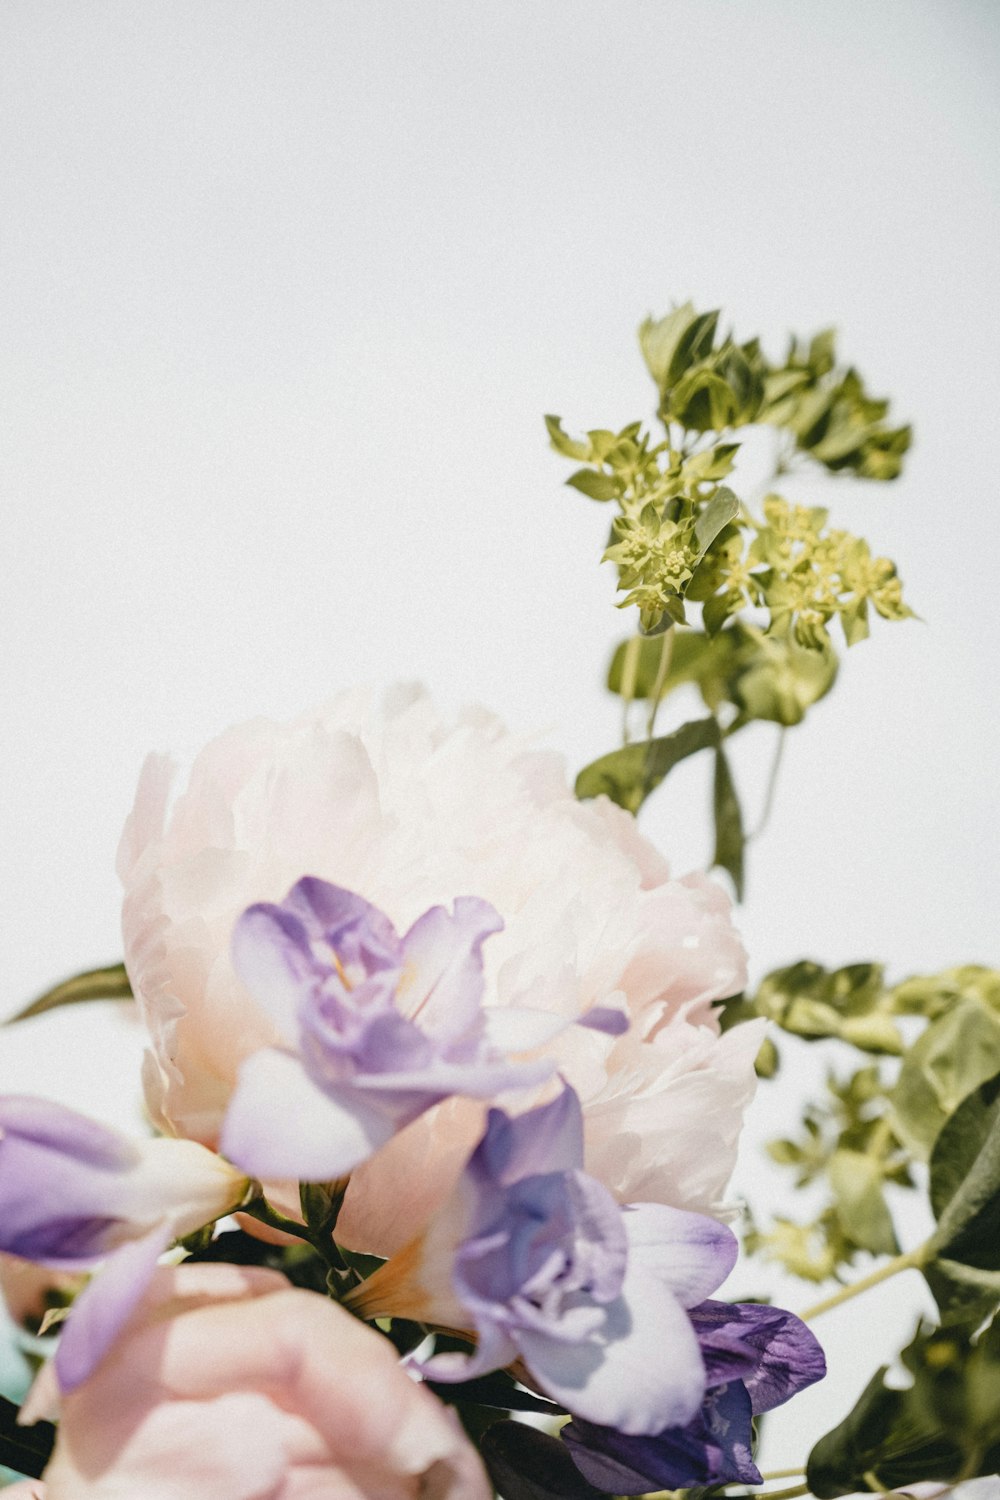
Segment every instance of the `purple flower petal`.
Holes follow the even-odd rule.
[[[514,1089],[532,1087],[551,1076],[553,1065],[545,1060],[514,1063],[489,1044],[482,1012],[482,944],[503,925],[491,905],[473,897],[458,897],[451,912],[435,906],[413,925],[401,943],[389,919],[357,894],[308,876],[278,905],[260,904],[245,911],[233,934],[233,961],[242,980],[277,1021],[284,1044],[260,1064],[251,1059],[243,1069],[222,1130],[224,1148],[234,1161],[260,1176],[285,1175],[315,1181],[350,1171],[424,1112],[452,1095],[489,1098]]]
[[[517,1358],[517,1347],[507,1334],[494,1326],[486,1329],[471,1355],[458,1352],[442,1352],[422,1361],[411,1358],[407,1363],[425,1379],[448,1383],[464,1382],[511,1364]]]
[[[470,1163],[469,1170],[475,1178],[492,1180],[499,1186],[507,1186],[530,1174],[579,1169],[583,1163],[583,1122],[579,1101],[573,1089],[564,1087],[556,1098],[549,1103],[512,1118],[499,1108],[490,1111],[485,1134]]]
[[[738,1242],[728,1227],[706,1216],[657,1204],[628,1204],[624,1210],[632,1262],[640,1263],[666,1285],[683,1306],[689,1308],[701,1302],[724,1281],[738,1258]]]
[[[174,1237],[173,1226],[160,1223],[145,1236],[118,1249],[75,1301],[59,1341],[54,1363],[60,1389],[64,1394],[73,1390],[90,1375],[109,1350],[144,1295],[159,1258]]]
[[[9,1095],[0,1097],[0,1139],[9,1136],[34,1144],[93,1167],[115,1169],[127,1168],[137,1160],[138,1153],[132,1142],[115,1130],[50,1100],[32,1096]]]
[[[543,1390],[578,1417],[631,1434],[651,1433],[689,1421],[700,1408],[705,1392],[704,1368],[690,1320],[669,1292],[657,1281],[629,1267],[620,1299],[604,1309],[605,1318],[597,1339],[573,1345],[539,1332],[519,1330],[516,1337],[526,1365]]]
[[[690,1315],[699,1339],[711,1384],[739,1377],[748,1389],[754,1414],[765,1412],[787,1401],[793,1394],[824,1377],[826,1371],[825,1356],[815,1336],[798,1317],[782,1309],[760,1304],[729,1304],[709,1300],[692,1309]]]
[[[128,1235],[128,1227],[122,1223],[130,1208],[128,1178],[140,1160],[137,1147],[120,1133],[50,1101],[23,1096],[0,1098],[0,1250],[58,1268],[72,1269],[95,1264]]]
[[[356,893],[315,877],[306,876],[294,886],[282,905],[300,919],[311,941],[324,944],[336,954],[341,965],[348,970],[355,966],[367,973],[400,965],[400,940],[392,923],[384,913]]]
[[[610,1303],[620,1295],[627,1263],[627,1242],[619,1207],[606,1188],[580,1171],[528,1175],[491,1199],[496,1215],[465,1241],[454,1258],[453,1282],[461,1300],[481,1325],[483,1320],[515,1321],[563,1341],[580,1339],[574,1327],[584,1317],[592,1329],[601,1326],[605,1315],[592,1305]],[[555,1267],[555,1277],[547,1284],[548,1268]],[[583,1306],[578,1292],[588,1300]]]
[[[344,1176],[391,1138],[397,1127],[394,1117],[363,1091],[320,1089],[295,1055],[265,1047],[245,1060],[222,1127],[221,1150],[230,1160],[257,1178],[326,1181]]]
[[[275,1024],[283,1041],[293,1043],[297,1037],[299,1008],[303,989],[312,979],[313,969],[306,930],[297,916],[275,905],[258,904],[246,910],[235,925],[231,947],[233,966],[238,977]]]
[[[442,905],[431,908],[414,923],[402,940],[406,981],[402,998],[407,1014],[418,1019],[422,1029],[441,1043],[468,1032],[480,1017],[483,988],[482,945],[488,937],[503,930],[503,921],[490,903],[475,897],[458,897],[450,914]]]
[[[596,1005],[578,1017],[576,1023],[582,1027],[598,1031],[611,1036],[621,1036],[629,1029],[629,1018],[623,1010],[613,1007]]]
[[[709,1392],[699,1412],[688,1424],[667,1429],[654,1436],[633,1436],[574,1418],[560,1433],[582,1475],[599,1490],[618,1495],[634,1495],[656,1490],[737,1482],[760,1484],[761,1475],[753,1461],[751,1449],[751,1411],[749,1395],[738,1380]]]
[[[566,1086],[554,1100],[516,1117],[491,1109],[485,1133],[456,1189],[449,1296],[458,1309],[446,1314],[452,1325],[474,1328],[479,1347],[477,1373],[491,1368],[481,1350],[514,1346],[537,1386],[579,1418],[631,1435],[650,1434],[687,1424],[699,1413],[706,1391],[705,1366],[685,1301],[702,1301],[704,1287],[714,1288],[730,1268],[736,1248],[732,1233],[709,1219],[651,1204],[622,1210],[603,1186],[581,1170],[583,1143],[580,1104],[574,1092]],[[468,1378],[468,1361],[454,1360],[438,1378]]]

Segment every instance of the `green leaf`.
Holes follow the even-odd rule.
[[[884,989],[882,966],[868,963],[849,965],[833,972],[810,960],[801,960],[795,964],[773,971],[762,980],[754,1001],[759,1013],[773,1019],[785,1030],[808,1039],[838,1037],[868,1051],[895,1055],[902,1051],[902,1037],[890,1017],[891,993]]]
[[[805,648],[792,637],[769,636],[745,625],[739,629],[743,639],[738,651],[732,685],[732,701],[752,718],[792,726],[802,721],[808,708],[827,694],[835,683],[839,660],[831,647]]]
[[[698,553],[703,554],[723,529],[739,515],[741,507],[740,502],[732,490],[721,485],[712,499],[699,516],[694,528],[694,537]]]
[[[839,1496],[873,1489],[868,1477],[873,1474],[886,1489],[927,1479],[950,1479],[959,1472],[963,1458],[958,1447],[948,1440],[939,1423],[922,1420],[920,1414],[913,1411],[909,1392],[885,1386],[886,1367],[882,1367],[868,1384],[849,1416],[814,1445],[807,1462],[806,1481],[816,1500],[832,1500]]]
[[[665,415],[679,422],[686,430],[699,432],[720,431],[735,421],[738,413],[737,399],[725,378],[710,367],[692,369],[670,393],[664,408]]]
[[[726,621],[740,606],[740,596],[729,590],[714,595],[706,601],[703,611],[703,624],[709,637],[716,637],[724,626]]]
[[[571,438],[562,428],[561,420],[558,416],[546,414],[544,419],[552,447],[562,455],[584,463],[591,458],[591,444]]]
[[[1000,971],[980,965],[971,964],[952,968],[929,976],[912,976],[894,987],[893,994],[894,1009],[901,1014],[915,1014],[935,1019],[944,1012],[950,1010],[965,999],[976,999],[984,1006],[1000,1015]]]
[[[26,1007],[7,1020],[6,1025],[31,1018],[63,1006],[94,1000],[121,999],[131,999],[134,995],[123,963],[113,965],[84,972],[64,981],[39,997]]]
[[[16,1420],[19,1408],[15,1404],[0,1396],[0,1465],[4,1465],[29,1478],[40,1478],[51,1456],[55,1441],[55,1427],[49,1422],[38,1422],[31,1426],[18,1426]]]
[[[710,672],[731,652],[732,642],[723,636],[712,642],[700,631],[675,627],[668,670],[663,680],[661,696],[665,696],[683,683],[699,681]],[[630,647],[635,651],[631,698],[646,699],[652,696],[657,679],[662,652],[662,638],[646,636],[623,642],[616,648],[608,673],[607,686],[612,693],[622,694],[627,684],[626,666]]]
[[[742,900],[744,885],[744,857],[745,841],[741,810],[727,758],[719,741],[716,751],[713,791],[713,808],[715,831],[715,845],[712,864],[726,870],[732,878],[738,900]]]
[[[862,1152],[840,1148],[832,1154],[827,1170],[842,1226],[854,1244],[874,1254],[898,1254],[899,1246],[884,1195],[884,1178],[880,1161]]]
[[[555,1437],[525,1424],[502,1421],[491,1426],[481,1440],[480,1450],[491,1479],[502,1500],[602,1500],[603,1493],[589,1484],[574,1463],[566,1446]]]
[[[682,470],[685,486],[693,488],[703,483],[717,482],[728,475],[733,469],[736,455],[741,445],[737,443],[720,444],[693,455],[684,462]]]
[[[929,1243],[928,1281],[938,1301],[943,1317],[968,1315],[970,1305],[989,1307],[1000,1301],[1000,1072],[982,1084],[960,1104],[941,1129],[930,1157],[930,1198],[939,1225]]]
[[[657,787],[676,764],[703,749],[718,746],[720,733],[718,723],[712,716],[702,720],[690,721],[672,733],[652,740],[628,745],[599,758],[579,772],[575,787],[576,797],[584,800],[604,794],[619,805],[634,813],[638,811],[647,796]]]
[[[876,1486],[886,1491],[930,1479],[955,1480],[996,1473],[1000,1462],[1000,1330],[995,1323],[976,1338],[973,1325],[936,1329],[923,1326],[900,1356],[912,1383],[901,1390],[886,1385],[884,1368],[876,1374],[847,1418],[815,1446],[808,1462],[806,1478],[812,1493],[823,1499]]]
[[[565,1409],[547,1398],[538,1397],[526,1390],[520,1389],[506,1371],[495,1371],[488,1375],[461,1382],[446,1383],[431,1381],[424,1382],[447,1405],[457,1405],[467,1401],[505,1411],[529,1411],[554,1417],[562,1415]]]
[[[915,1155],[925,1160],[945,1121],[971,1093],[1000,1070],[1000,1014],[970,995],[936,1018],[908,1050],[892,1095],[895,1128],[900,1138]]]
[[[590,468],[584,468],[577,471],[564,482],[572,487],[595,501],[605,502],[616,498],[620,492],[619,481],[611,476]]]
[[[639,343],[647,366],[662,395],[666,394],[691,365],[709,353],[712,347],[719,316],[718,310],[702,314],[697,313],[689,301],[657,321],[648,317],[639,328]]]

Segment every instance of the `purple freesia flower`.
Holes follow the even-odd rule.
[[[433,906],[400,938],[387,916],[357,894],[311,876],[298,881],[281,904],[258,904],[245,911],[233,934],[233,962],[239,977],[275,1022],[281,1045],[260,1049],[245,1061],[222,1128],[222,1150],[258,1177],[322,1181],[343,1177],[427,1109],[454,1094],[486,1098],[508,1090],[536,1085],[552,1073],[550,1061],[511,1062],[506,1054],[534,1049],[568,1023],[545,1012],[483,1008],[482,945],[504,925],[491,904],[474,897],[458,897],[451,911]],[[626,1025],[621,1013],[603,1010],[581,1020],[616,1033]]]
[[[699,1215],[648,1203],[622,1209],[601,1184],[583,1172],[582,1114],[576,1094],[566,1086],[554,1101],[513,1118],[495,1108],[453,1198],[430,1226],[423,1241],[388,1262],[348,1299],[366,1317],[393,1310],[475,1333],[477,1347],[473,1355],[442,1353],[420,1364],[422,1374],[439,1381],[461,1381],[520,1361],[533,1383],[575,1415],[630,1433],[651,1433],[690,1421],[703,1405],[706,1371],[688,1311],[724,1280],[736,1258],[736,1239],[725,1226]]]
[[[62,1390],[72,1389],[97,1365],[144,1291],[160,1253],[174,1240],[228,1213],[244,1200],[249,1184],[247,1177],[204,1147],[189,1141],[158,1139],[135,1141],[111,1128],[47,1100],[26,1096],[0,1096],[0,1250],[55,1269],[89,1271],[104,1263],[102,1270],[76,1301],[56,1356],[56,1369]]]
[[[709,1300],[690,1310],[710,1383],[702,1407],[688,1424],[666,1428],[654,1436],[636,1436],[574,1418],[560,1433],[582,1475],[595,1487],[620,1495],[642,1494],[654,1489],[671,1489],[731,1482],[761,1483],[761,1476],[753,1461],[751,1417],[779,1405],[826,1374],[825,1358],[816,1338],[801,1320],[782,1309],[759,1304],[726,1304]]]

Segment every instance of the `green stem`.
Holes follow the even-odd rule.
[[[353,1285],[357,1278],[330,1234],[287,1217],[271,1205],[261,1194],[252,1200],[240,1210],[267,1225],[302,1240],[310,1245],[334,1276],[337,1283]]]
[[[242,1207],[239,1211],[253,1217],[267,1226],[296,1237],[310,1243],[310,1234],[306,1225],[288,1217],[272,1207],[265,1197],[261,1194]]]
[[[640,636],[634,634],[626,645],[623,662],[621,692],[623,703],[623,721],[622,728],[623,744],[627,746],[630,742],[629,711],[634,700],[638,669],[641,651],[642,640]]]
[[[807,1495],[811,1493],[807,1484],[804,1483],[778,1490],[770,1491],[757,1490],[753,1491],[741,1491],[726,1496],[726,1500],[793,1500],[797,1497]]]
[[[791,1468],[763,1472],[761,1477],[763,1481],[770,1481],[787,1478],[798,1478],[804,1475],[804,1469],[800,1468]]]
[[[806,1309],[798,1315],[807,1322],[863,1293],[873,1287],[908,1269],[920,1267],[923,1263],[927,1245],[922,1245],[915,1250],[901,1254],[884,1263],[866,1276]]]
[[[674,626],[670,625],[663,634],[660,654],[656,676],[652,691],[650,708],[647,723],[647,739],[651,741],[654,736],[656,721],[666,679],[672,658],[674,639]]]
[[[758,838],[764,831],[771,817],[787,734],[786,728],[781,726],[770,769],[763,808],[759,821],[753,830],[747,837],[746,842],[750,843]]]

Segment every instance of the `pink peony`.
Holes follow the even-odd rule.
[[[418,1500],[488,1500],[491,1490],[478,1458],[451,1412],[405,1374],[390,1343],[322,1296],[293,1288],[276,1272],[227,1266],[183,1266],[158,1271],[152,1288],[122,1337],[91,1378],[62,1401],[56,1448],[42,1483],[29,1482],[9,1493],[48,1500],[110,1500],[123,1495],[148,1500],[187,1500],[195,1494],[217,1500]],[[29,1421],[49,1414],[54,1382],[46,1366],[24,1408]]]
[[[569,1019],[594,1005],[626,1006],[630,1032],[617,1039],[571,1026],[545,1047],[583,1100],[588,1168],[623,1201],[640,1199],[717,1213],[732,1169],[743,1111],[752,1094],[759,1028],[751,1023],[720,1036],[713,1003],[743,987],[746,961],[723,891],[701,875],[676,880],[628,815],[603,798],[582,805],[573,798],[560,758],[531,748],[483,710],[469,710],[447,724],[420,689],[397,689],[380,708],[358,693],[286,725],[260,720],[229,730],[199,753],[187,788],[168,812],[170,764],[160,756],[147,761],[120,849],[126,964],[152,1040],[144,1078],[150,1110],[164,1128],[214,1146],[243,1059],[277,1040],[273,1023],[237,981],[229,945],[237,917],[254,902],[279,902],[302,875],[317,876],[357,892],[386,912],[401,932],[432,906],[470,895],[492,902],[506,925],[484,943],[485,1005],[538,1007]],[[353,1175],[337,1233],[349,1245],[387,1255],[409,1240],[451,1189],[483,1126],[484,1104],[454,1098],[413,1123]]]

